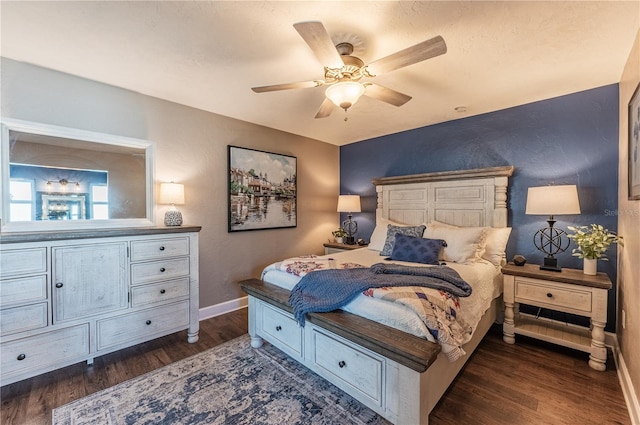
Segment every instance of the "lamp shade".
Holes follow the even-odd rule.
[[[335,105],[345,110],[354,105],[365,91],[365,87],[359,83],[351,81],[347,81],[345,82],[339,82],[328,87],[325,92],[326,97],[330,99]]]
[[[161,183],[159,193],[159,203],[164,204],[183,205],[185,202],[184,189],[184,185],[172,182],[170,183]]]
[[[525,214],[532,215],[561,215],[580,214],[580,207],[576,185],[558,185],[554,186],[530,187],[528,190]]]
[[[340,195],[338,201],[337,212],[349,212],[347,213],[356,212],[361,212],[360,196],[356,195]]]

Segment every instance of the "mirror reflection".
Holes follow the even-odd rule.
[[[152,145],[148,142],[52,126],[34,125],[34,131],[26,124],[7,125],[5,120],[3,134],[3,179],[7,179],[3,185],[3,229],[7,230],[6,224],[14,224],[21,229],[31,223],[61,223],[55,227],[64,226],[64,222],[81,226],[94,220],[100,220],[102,225],[147,225],[151,223],[153,197],[151,184],[153,180]]]

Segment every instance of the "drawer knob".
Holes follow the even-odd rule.
[[[165,272],[166,270],[163,266],[161,269],[160,267],[160,272]]]
[[[165,247],[164,246],[160,246],[159,249],[160,251],[164,251],[165,249]]]
[[[340,368],[344,368],[346,366],[346,362],[341,360],[338,364]]]
[[[61,282],[57,282],[55,285],[56,288],[61,288],[63,287],[63,283]]]
[[[20,361],[24,360],[26,357],[26,355],[24,354],[20,354],[19,356],[18,354],[17,360]]]
[[[146,323],[146,325],[150,325],[152,323],[151,320],[147,320]]]
[[[547,293],[546,295],[548,298],[552,298],[553,296],[553,294],[552,293]]]
[[[161,294],[165,294],[166,292],[166,290],[165,289],[161,289],[160,292]]]
[[[282,329],[280,325],[277,325],[275,329],[277,330],[275,331],[281,331],[281,329]]]

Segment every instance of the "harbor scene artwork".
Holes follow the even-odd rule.
[[[280,228],[297,227],[297,157],[233,146],[228,146],[229,194],[229,232]]]

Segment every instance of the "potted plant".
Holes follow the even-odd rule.
[[[618,243],[623,246],[623,238],[608,230],[601,225],[593,224],[589,226],[568,226],[568,229],[575,232],[567,237],[573,239],[577,246],[572,251],[573,256],[584,259],[584,273],[591,275],[597,274],[597,259],[608,261],[605,253],[611,244]]]
[[[332,232],[332,234],[334,237],[336,242],[339,243],[343,243],[343,238],[348,235],[347,234],[346,231],[342,228],[338,228],[338,229]]]

